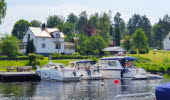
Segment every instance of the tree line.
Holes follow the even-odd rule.
[[[165,37],[170,30],[170,16],[166,13],[162,19],[160,18],[158,22],[154,25],[152,26],[149,19],[148,19],[146,15],[135,14],[131,17],[127,23],[121,18],[121,13],[117,12],[114,17],[113,15],[112,17],[112,13],[110,10],[109,12],[95,13],[89,16],[86,12],[87,11],[82,11],[78,16],[73,13],[69,14],[66,19],[62,16],[56,15],[50,15],[47,19],[47,27],[50,28],[55,28],[53,27],[60,29],[64,33],[66,37],[66,41],[70,42],[73,37],[77,37],[82,38],[82,36],[87,37],[95,36],[100,38],[100,37],[104,39],[104,41],[100,43],[105,45],[101,47],[106,47],[110,42],[110,38],[114,38],[116,43],[116,46],[120,46],[121,42],[122,41],[119,41],[124,39],[128,36],[132,37],[136,30],[140,28],[144,31],[148,39],[148,44],[150,48],[154,48],[161,49],[162,47],[162,42]],[[33,27],[40,27],[42,23],[40,21],[34,20],[30,22],[26,21],[28,20],[21,19],[20,20],[16,22],[13,28],[12,33],[13,35],[19,39],[22,39],[28,27],[32,26]],[[80,46],[84,45],[84,43],[80,43],[81,40],[79,40],[79,44],[83,44]],[[93,49],[87,46],[86,48],[93,50]],[[88,42],[89,45],[93,43]],[[96,48],[100,51],[101,49]],[[80,50],[78,46],[77,48],[79,50]],[[84,49],[82,50],[86,50],[88,49]],[[86,38],[89,39],[91,38]]]

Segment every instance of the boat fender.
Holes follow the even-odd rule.
[[[76,71],[74,69],[73,74],[75,77],[76,75]]]

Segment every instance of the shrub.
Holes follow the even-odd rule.
[[[77,52],[75,52],[71,55],[74,56],[79,56],[81,55]]]
[[[39,60],[43,60],[44,58],[44,56],[42,55],[37,55],[37,59]]]
[[[128,53],[133,54],[137,54],[137,51],[133,50],[129,50],[131,51]]]
[[[24,53],[20,52],[17,52],[17,55],[20,56],[24,56]]]
[[[36,61],[36,56],[37,58],[36,54],[29,54],[28,59],[30,63],[31,64],[35,59]]]
[[[139,50],[139,54],[146,54],[146,50],[142,49],[143,50]]]

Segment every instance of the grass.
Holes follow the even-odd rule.
[[[150,59],[153,63],[170,63],[170,51],[164,51],[158,50],[160,51],[155,51],[155,55],[153,50],[150,50],[148,54],[139,54],[139,57]],[[138,55],[136,54],[129,54],[129,56],[138,57]]]
[[[19,61],[11,60],[1,60],[0,63],[0,71],[6,71],[6,66],[25,66],[30,62],[27,60],[17,60]],[[51,60],[55,63],[62,63],[66,65],[70,64],[68,63],[72,61],[76,61],[79,59],[72,60],[74,59],[65,59],[67,60],[64,59],[62,60]],[[44,60],[40,60],[40,64],[42,64],[39,66],[43,66],[49,62],[50,61],[46,59]]]
[[[170,71],[170,51],[162,51],[160,50],[156,51],[150,50],[148,54],[139,54],[139,57],[138,54],[129,54],[129,56],[132,56],[137,58],[138,60],[139,61],[135,61],[134,64],[139,67],[142,67],[146,70],[152,72],[156,72],[154,73],[159,72],[161,72],[166,73],[169,69]]]

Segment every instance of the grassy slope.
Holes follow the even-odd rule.
[[[154,51],[152,50],[150,50],[148,54],[140,54],[139,56],[141,57],[150,59],[153,63],[163,63],[166,59],[167,61],[166,63],[170,63],[170,62],[168,62],[168,59],[170,61],[170,51],[156,51],[154,55]],[[128,56],[138,57],[138,55],[136,54],[131,54]]]

